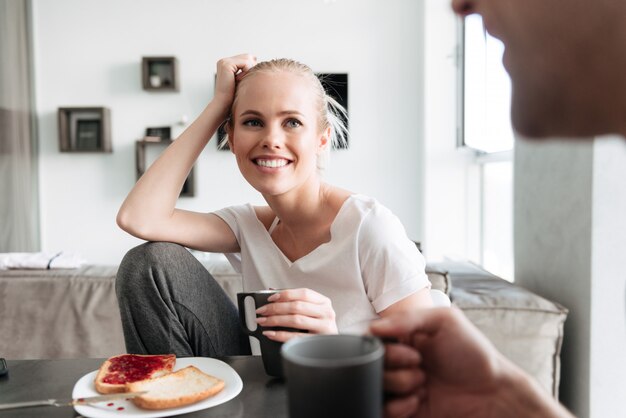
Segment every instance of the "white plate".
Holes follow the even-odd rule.
[[[225,381],[225,387],[221,392],[214,396],[199,402],[186,406],[153,411],[139,408],[130,400],[116,400],[111,402],[88,405],[75,406],[74,409],[83,416],[93,418],[112,418],[133,417],[152,418],[179,415],[209,408],[226,402],[237,396],[243,388],[243,383],[240,377],[232,367],[222,361],[210,358],[197,357],[177,358],[174,371],[192,365],[206,373],[219,378]],[[72,394],[72,398],[81,398],[100,395],[95,389],[94,380],[98,370],[87,374],[78,380],[74,387]],[[106,406],[112,402],[114,406]],[[121,407],[125,409],[116,410]]]

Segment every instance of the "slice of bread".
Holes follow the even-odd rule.
[[[173,370],[176,360],[175,354],[157,355],[145,355],[123,354],[108,359],[102,364],[97,374],[94,382],[96,390],[100,393],[104,394],[125,392],[127,383],[148,379],[164,375],[169,373]]]
[[[225,385],[225,381],[205,373],[193,366],[189,366],[175,372],[159,377],[127,384],[126,388],[128,392],[147,391],[149,393],[132,398],[132,401],[139,407],[152,410],[178,407],[194,403],[205,399],[215,395],[221,391]]]

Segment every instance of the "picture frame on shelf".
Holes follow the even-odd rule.
[[[145,136],[148,137],[158,137],[162,139],[163,140],[167,140],[171,139],[171,128],[170,126],[166,126],[164,127],[150,127],[146,128],[146,131]]]
[[[59,148],[60,152],[93,152],[112,153],[110,109],[103,107],[60,107],[57,112],[59,143]]]
[[[78,119],[76,122],[76,149],[86,151],[95,151],[100,148],[101,138],[100,136],[101,132],[101,119]]]

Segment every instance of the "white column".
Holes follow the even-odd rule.
[[[626,143],[621,137],[589,141],[562,141],[556,140],[545,142],[518,140],[515,149],[514,210],[515,275],[517,283],[565,306],[570,310],[565,326],[562,356],[561,401],[578,416],[599,417],[618,416],[619,401],[624,395],[624,376],[626,372],[626,269],[624,262],[626,255]]]

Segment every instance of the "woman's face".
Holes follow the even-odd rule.
[[[259,72],[245,78],[238,87],[236,104],[232,112],[233,123],[229,137],[231,150],[235,155],[240,170],[245,179],[256,189],[265,196],[281,195],[304,185],[317,184],[317,157],[328,144],[328,132],[321,132],[319,126],[318,98],[306,77],[289,72]]]

